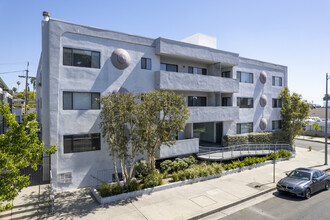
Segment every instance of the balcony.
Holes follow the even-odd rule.
[[[160,150],[156,152],[156,158],[158,159],[162,159],[174,157],[181,155],[187,155],[200,152],[199,151],[199,140],[198,138],[194,138],[192,139],[188,139],[180,140],[176,141],[176,144],[170,147],[163,145],[160,148]]]
[[[191,114],[188,120],[187,119],[187,123],[191,123],[208,122],[231,121],[237,119],[239,115],[239,109],[238,107],[224,106],[208,106],[204,107],[190,107]]]
[[[239,91],[239,84],[238,80],[230,78],[226,78],[214,76],[206,75],[202,75],[177,72],[160,71],[156,72],[155,83],[155,89],[164,89],[182,91],[195,91],[212,92],[216,92],[235,93]]]
[[[213,63],[218,63],[216,62],[224,63],[232,65],[239,65],[239,55],[236,53],[229,52],[216,49],[202,46],[179,41],[172,40],[163,38],[159,38],[155,40],[156,52],[157,55],[162,55],[170,57],[179,58],[189,59],[198,61],[202,62]]]

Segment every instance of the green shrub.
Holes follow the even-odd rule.
[[[186,178],[185,171],[181,170],[179,171],[178,171],[177,175],[178,173],[178,177],[181,181],[186,180]]]
[[[279,159],[280,158],[286,157],[290,157],[293,155],[289,152],[284,150],[280,150],[277,152],[275,153],[278,154]]]
[[[244,162],[245,166],[252,166],[252,165],[256,164],[256,157],[246,157],[243,162]]]
[[[163,161],[160,165],[160,170],[162,173],[166,172],[170,172],[171,171],[172,161],[170,160],[167,160]]]
[[[214,167],[212,165],[208,165],[207,168],[208,175],[212,175],[216,174]]]
[[[196,157],[190,156],[189,157],[183,158],[183,161],[188,164],[188,167],[192,165],[197,164],[197,160],[194,158]]]
[[[142,179],[143,178],[147,176],[148,174],[148,168],[145,160],[143,159],[139,160],[139,161],[135,163],[135,176]]]
[[[184,172],[187,179],[195,179],[199,177],[199,171],[198,167],[196,168],[197,167],[193,167],[186,169]]]
[[[179,172],[177,171],[183,170],[187,168],[188,168],[188,164],[181,159],[180,158],[176,158],[175,161],[172,162],[171,169],[175,172]]]
[[[139,184],[136,179],[131,179],[128,184],[128,191],[130,192],[139,190]]]
[[[111,196],[111,192],[110,185],[106,183],[101,184],[98,188],[98,191],[102,198],[103,197]]]
[[[168,177],[168,172],[166,170],[163,174],[162,172],[162,178],[165,179]]]
[[[227,146],[229,146],[237,144],[247,144],[248,142],[248,136],[244,135],[226,135],[223,137],[225,142]]]
[[[162,184],[162,176],[159,172],[158,170],[154,170],[154,171],[146,176],[144,180],[144,188],[147,188],[157,186]]]
[[[201,166],[199,170],[200,175],[199,176],[203,177],[207,177],[209,174],[207,166]]]
[[[122,191],[121,186],[117,183],[116,183],[110,186],[111,194],[112,195],[116,195],[122,193]]]
[[[172,175],[173,181],[175,182],[179,181],[179,177],[177,173],[175,172],[173,172]]]
[[[212,162],[212,167],[214,168],[215,174],[217,174],[221,173],[224,169],[222,165],[218,163],[214,162],[213,164]]]

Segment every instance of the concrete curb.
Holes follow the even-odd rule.
[[[321,143],[325,144],[325,141],[322,141],[313,139],[299,138],[295,138],[298,140],[303,140],[313,142]]]
[[[195,183],[213,179],[223,176],[236,173],[241,172],[245,170],[249,170],[270,164],[273,164],[273,160],[270,160],[265,162],[253,165],[254,166],[246,166],[242,168],[238,168],[230,170],[225,171],[219,174],[214,175],[206,177],[202,177],[194,179],[190,179],[167,184],[145,189],[140,190],[132,192],[124,193],[112,196],[106,197],[101,197],[96,188],[93,188],[91,191],[92,194],[99,203],[102,204],[112,203],[117,201],[124,200],[131,198],[135,198],[146,194],[150,194],[154,192],[161,191],[168,189],[182,186]],[[295,157],[294,153],[293,155],[292,153],[292,157],[283,158],[279,158],[276,162],[285,161]]]

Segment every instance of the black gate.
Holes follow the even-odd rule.
[[[25,168],[21,170],[21,174],[24,175],[30,175],[30,186],[45,184],[49,184],[50,182],[50,173],[51,157],[47,155],[48,156],[43,156],[43,164],[41,164],[37,165],[37,170],[35,170],[30,166]]]

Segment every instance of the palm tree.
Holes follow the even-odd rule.
[[[19,91],[19,87],[21,83],[20,81],[17,81],[18,89]]]
[[[35,95],[36,83],[36,78],[34,77],[32,78],[30,78],[30,83],[32,84],[33,88],[33,95],[35,99]]]

